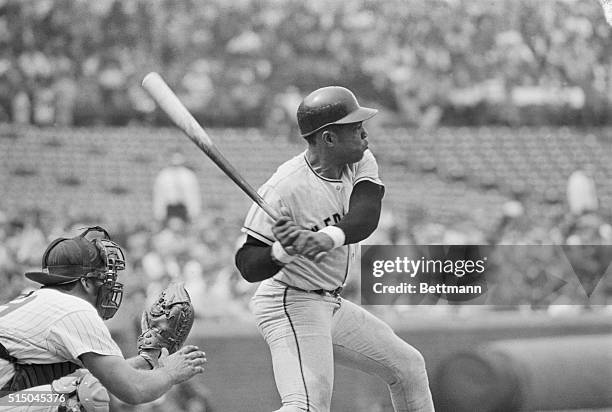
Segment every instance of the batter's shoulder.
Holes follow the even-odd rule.
[[[351,165],[350,170],[350,174],[354,185],[355,184],[363,180],[368,180],[380,185],[384,185],[383,184],[379,176],[379,169],[378,164],[372,152],[369,149],[364,152],[364,155],[360,161]]]
[[[265,185],[270,187],[277,191],[282,193],[290,189],[294,189],[302,183],[306,184],[305,176],[307,173],[307,165],[304,159],[304,153],[298,154],[300,155],[295,156],[279,166],[275,172],[268,180]]]
[[[360,164],[367,164],[372,163],[377,164],[376,158],[370,149],[366,149],[362,158],[359,163]]]

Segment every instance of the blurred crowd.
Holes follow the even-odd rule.
[[[475,221],[460,221],[445,225],[430,219],[403,218],[386,209],[375,233],[363,243],[390,245],[488,245],[493,249],[487,252],[494,266],[489,266],[487,301],[476,299],[461,306],[441,298],[420,301],[421,306],[401,304],[367,308],[392,324],[402,325],[406,319],[448,317],[459,319],[506,311],[570,316],[582,313],[609,311],[612,301],[612,279],[607,271],[612,259],[612,222],[600,214],[595,189],[584,172],[579,171],[569,179],[567,201],[561,213],[552,213],[544,220],[541,211],[534,218],[532,206],[517,200],[509,200],[504,206],[497,224],[485,229]],[[209,209],[189,195],[189,184],[194,182],[176,155],[169,166],[161,170],[154,185],[153,208],[160,214],[147,225],[124,226],[110,231],[114,240],[124,247],[127,259],[126,272],[119,275],[126,288],[121,309],[108,323],[113,335],[127,357],[136,354],[135,342],[140,332],[140,315],[170,281],[183,281],[192,298],[197,321],[206,323],[205,331],[226,330],[252,323],[248,302],[258,284],[250,284],[242,279],[234,264],[234,253],[244,240],[239,219],[231,219],[221,211]],[[0,213],[0,303],[39,286],[22,276],[25,271],[40,269],[42,253],[50,241],[58,237],[73,237],[87,226],[102,223],[86,218],[47,219],[45,210],[24,210],[13,213]],[[114,400],[114,410],[126,412],[176,410],[213,411],[204,382],[191,381],[176,387],[168,394],[151,404],[133,407]],[[348,279],[343,296],[356,302],[360,301],[360,276],[358,261]],[[166,184],[188,190],[168,193],[164,190]],[[550,248],[519,247],[515,245],[558,245]]]
[[[386,122],[418,125],[499,123],[504,124],[563,123],[588,125],[610,123],[612,86],[610,29],[596,0],[556,0],[545,3],[531,0],[413,0],[313,1],[243,0],[229,4],[221,0],[199,0],[152,2],[144,0],[99,0],[95,2],[47,0],[28,2],[1,0],[0,5],[0,120],[41,125],[126,124],[133,121],[163,120],[139,85],[147,71],[160,71],[195,115],[212,125],[290,127],[297,96],[324,84],[334,83],[354,87],[360,97],[387,109]]]
[[[126,227],[111,234],[112,238],[125,248],[127,259],[127,267],[121,278],[126,290],[124,305],[132,305],[131,299],[143,308],[145,303],[150,303],[170,281],[183,281],[193,297],[196,315],[212,320],[227,317],[241,317],[246,309],[244,296],[249,293],[249,285],[242,281],[233,264],[233,256],[241,237],[240,226],[233,222],[227,222],[223,217],[210,214],[204,214],[195,221],[187,222],[180,217],[170,216],[164,223],[145,226]],[[30,210],[0,220],[0,272],[3,278],[0,290],[0,301],[5,301],[37,285],[24,278],[23,273],[31,269],[40,270],[42,253],[50,242],[57,237],[73,237],[84,228],[97,223],[86,219],[54,221],[51,228],[48,222],[42,222],[44,211]],[[131,310],[125,308],[124,313],[129,314]]]
[[[519,256],[515,250],[503,250],[503,245],[533,245],[548,244],[567,245],[612,245],[612,226],[594,210],[568,210],[561,216],[551,216],[550,221],[534,221],[522,203],[511,201],[504,206],[503,216],[498,225],[487,232],[477,229],[475,222],[461,222],[449,227],[426,219],[407,226],[389,212],[383,216],[378,231],[365,243],[388,244],[484,244],[499,245],[495,295],[491,306],[455,306],[439,300],[435,306],[370,306],[370,310],[389,321],[398,324],[413,316],[469,316],[475,312],[507,310],[530,312],[543,312],[553,316],[607,310],[612,302],[612,283],[608,274],[604,285],[597,285],[610,263],[610,252],[604,256],[583,252],[573,261],[575,270],[585,269],[588,274],[580,277],[581,285],[573,278],[558,249],[525,251]],[[248,308],[249,300],[258,284],[249,284],[241,278],[234,265],[233,255],[244,239],[240,231],[240,221],[228,220],[221,214],[205,208],[195,216],[175,205],[167,208],[168,213],[163,220],[146,226],[126,227],[112,233],[113,239],[126,248],[127,268],[120,278],[125,284],[125,294],[121,309],[108,323],[115,338],[127,357],[135,355],[135,343],[140,330],[140,313],[170,281],[183,281],[192,298],[197,319],[222,330],[238,325],[252,322]],[[26,271],[40,268],[42,253],[51,240],[60,236],[73,237],[85,226],[98,223],[85,220],[45,221],[44,211],[21,211],[11,216],[2,215],[0,221],[0,272],[2,276],[0,303],[37,286],[22,275]],[[117,411],[173,410],[212,411],[207,394],[201,383],[193,382],[175,387],[170,393],[154,403],[139,407],[115,404]],[[358,269],[352,272],[343,296],[359,303],[360,295]]]
[[[489,245],[495,248],[494,278],[499,286],[491,300],[498,309],[556,311],[563,305],[571,305],[574,310],[609,305],[612,300],[612,283],[609,275],[598,285],[611,262],[609,249],[597,249],[598,245],[612,245],[612,226],[610,220],[599,213],[595,193],[581,190],[568,190],[568,201],[562,212],[543,218],[540,212],[535,218],[529,207],[518,200],[510,200],[504,205],[498,224],[484,230],[476,222],[462,221],[448,226],[425,218],[421,220],[406,220],[388,210],[384,212],[378,228],[364,244],[411,245]],[[113,239],[125,247],[128,261],[126,273],[122,277],[126,291],[123,310],[113,319],[120,326],[130,325],[132,336],[124,337],[128,341],[135,339],[139,330],[139,314],[170,281],[183,281],[192,296],[197,317],[214,323],[249,320],[249,300],[257,284],[250,284],[242,279],[234,264],[234,254],[244,240],[239,219],[228,218],[220,211],[188,207],[189,197],[166,204],[163,217],[146,225],[141,224],[112,231]],[[0,300],[5,301],[36,285],[23,276],[24,272],[40,268],[42,253],[50,241],[58,237],[73,237],[85,226],[101,223],[84,219],[46,220],[44,210],[32,210],[0,215],[0,271],[3,277]],[[343,294],[350,299],[360,301],[358,261]],[[506,245],[558,245],[562,248],[518,249]],[[565,245],[576,247],[577,257],[573,259]],[[391,315],[402,308],[388,307],[380,309]],[[164,198],[154,198],[154,203],[164,202]]]

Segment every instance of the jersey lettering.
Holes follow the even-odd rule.
[[[341,221],[341,217],[339,213],[334,213],[333,215],[324,219],[324,226],[329,226],[335,224],[336,224]],[[319,226],[317,225],[313,225],[310,230],[314,232],[320,231],[319,230]]]
[[[367,149],[362,160],[344,168],[339,179],[331,180],[317,174],[309,163],[306,151],[296,156],[279,166],[277,170],[259,190],[260,195],[278,211],[282,207],[288,208],[296,218],[295,223],[316,232],[327,226],[339,224],[350,207],[350,199],[353,187],[364,179],[382,185],[378,175],[378,167],[372,153]],[[288,264],[274,276],[275,279],[304,290],[334,289],[344,282],[354,255],[352,245],[344,245],[330,251],[325,259],[316,264],[308,259],[301,259],[294,264]],[[245,220],[243,231],[269,245],[274,243],[273,227],[275,222],[254,203]]]

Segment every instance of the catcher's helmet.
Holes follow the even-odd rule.
[[[318,131],[324,127],[333,124],[346,124],[364,121],[374,116],[378,111],[374,109],[360,106],[354,94],[349,90],[343,87],[335,86],[330,86],[318,89],[306,96],[299,106],[297,112],[297,118],[300,131],[302,137],[306,137]]]
[[[78,236],[71,238],[58,238],[49,245],[43,255],[41,272],[29,272],[24,275],[28,278],[46,286],[66,284],[78,281],[82,277],[94,277],[101,281],[96,307],[103,319],[108,319],[113,316],[121,303],[123,292],[123,285],[117,281],[118,271],[125,269],[125,257],[122,248],[111,240],[107,231],[97,225],[87,229]],[[85,237],[91,231],[101,232],[104,236],[103,238],[90,240]]]
[[[45,285],[55,285],[73,282],[91,272],[98,271],[106,271],[110,265],[118,266],[113,270],[122,270],[125,266],[125,260],[121,248],[111,240],[108,234],[102,227],[97,226],[89,228],[77,236],[70,238],[57,238],[48,246],[43,255],[41,272],[29,272],[24,275],[32,280]],[[90,241],[84,236],[91,231],[103,232],[105,239],[94,239]],[[110,248],[113,252],[109,253]]]

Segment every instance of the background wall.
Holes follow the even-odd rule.
[[[421,351],[425,358],[436,409],[440,411],[452,411],[457,409],[440,398],[445,388],[439,386],[439,374],[442,364],[460,354],[472,351],[485,343],[505,339],[598,335],[612,332],[612,322],[608,316],[584,315],[579,319],[563,316],[552,319],[547,316],[529,316],[509,314],[486,318],[476,315],[470,318],[457,318],[450,313],[448,319],[425,320],[410,315],[400,324],[395,325],[397,333],[408,342]],[[240,412],[273,410],[279,406],[279,400],[273,380],[270,358],[267,347],[251,323],[236,325],[220,325],[213,323],[201,323],[194,326],[194,331],[189,341],[205,349],[209,360],[207,371],[198,381],[208,389],[210,402],[216,411],[231,411]],[[335,387],[332,404],[333,412],[352,412],[393,411],[386,386],[378,379],[357,371],[336,365]],[[491,393],[489,397],[496,397],[496,393]],[[600,360],[605,361],[603,352]]]

